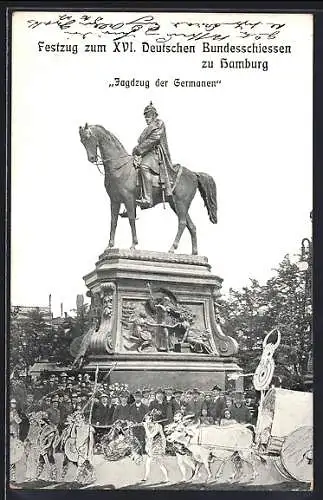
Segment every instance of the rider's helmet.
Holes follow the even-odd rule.
[[[144,115],[155,114],[157,117],[158,113],[156,109],[153,105],[151,101],[149,104],[149,105],[146,106],[144,110]]]

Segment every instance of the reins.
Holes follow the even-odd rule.
[[[111,160],[112,160],[116,159],[112,157],[104,158],[103,158],[99,155],[97,155],[96,158],[95,163],[98,170],[101,175],[105,175],[105,172],[102,172],[100,168],[100,166],[104,166],[104,162]],[[118,157],[120,158],[124,158],[126,157],[128,158],[132,155],[125,154]],[[119,166],[118,165],[118,169],[122,168],[127,162],[128,160]]]

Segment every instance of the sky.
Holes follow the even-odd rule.
[[[180,163],[193,171],[210,173],[216,182],[218,197],[218,225],[211,224],[199,192],[191,204],[190,215],[197,228],[199,254],[207,257],[214,273],[223,279],[223,292],[247,285],[251,277],[263,281],[269,278],[286,253],[297,254],[303,237],[311,237],[312,183],[312,18],[308,15],[278,16],[287,25],[279,40],[266,42],[292,45],[292,54],[254,54],[253,59],[268,60],[269,70],[220,70],[218,54],[204,56],[199,49],[193,54],[143,54],[139,49],[135,54],[93,53],[64,54],[38,51],[37,41],[49,43],[82,43],[53,28],[26,29],[26,21],[31,15],[23,12],[13,15],[12,95],[11,224],[11,303],[17,305],[46,305],[51,294],[54,314],[59,314],[61,302],[66,312],[75,307],[76,294],[87,292],[82,277],[90,272],[109,241],[110,205],[101,174],[87,159],[85,150],[80,142],[78,128],[86,123],[102,125],[117,136],[130,154],[145,126],[143,108],[152,100],[166,126],[169,147],[173,162]],[[169,250],[177,230],[177,219],[169,207],[160,206],[140,213],[137,223],[138,249],[160,251]],[[158,77],[167,80],[222,80],[216,88],[158,88],[153,85]],[[150,88],[110,88],[108,84],[113,78],[150,80]],[[127,220],[119,219],[116,236],[116,248],[130,248],[131,236]],[[189,234],[186,229],[176,253],[191,253]],[[203,59],[213,59],[217,68],[207,70],[200,67]],[[161,22],[169,22],[168,14],[159,14]],[[37,18],[46,17],[52,14],[39,13]],[[230,54],[230,59],[244,59]],[[202,19],[211,19],[205,13]]]

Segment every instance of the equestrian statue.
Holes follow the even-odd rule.
[[[104,177],[105,187],[111,202],[111,217],[110,236],[108,248],[113,248],[115,244],[115,234],[119,215],[123,217],[128,217],[132,235],[132,243],[131,248],[133,251],[138,243],[136,231],[136,207],[147,209],[159,204],[168,202],[178,218],[178,231],[169,252],[173,253],[177,249],[185,227],[189,230],[192,242],[192,255],[198,255],[196,229],[188,213],[189,208],[198,188],[208,212],[210,220],[213,224],[217,224],[217,210],[216,185],[212,177],[205,173],[196,173],[178,164],[173,164],[170,156],[164,122],[159,118],[156,108],[150,103],[144,110],[144,116],[147,124],[130,156],[118,139],[101,125],[87,125],[79,127],[80,139],[86,150],[88,159],[91,163],[95,163],[99,169],[100,163],[104,168]],[[119,214],[121,203],[126,207],[125,213]]]

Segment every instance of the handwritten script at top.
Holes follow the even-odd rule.
[[[41,22],[34,18],[27,21],[28,28],[33,29],[41,27],[49,27],[58,29],[68,35],[85,39],[92,36],[99,37],[112,37],[113,41],[129,38],[134,39],[139,32],[151,38],[152,42],[163,43],[174,41],[194,41],[207,39],[217,41],[234,38],[245,39],[251,41],[276,39],[286,24],[284,23],[277,23],[257,21],[207,22],[198,22],[178,21],[169,23],[171,27],[169,31],[163,32],[162,26],[153,15],[145,15],[126,22],[120,21],[108,22],[101,16],[82,14],[73,15],[67,14],[58,14],[56,19]]]

